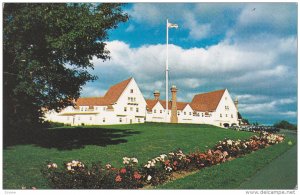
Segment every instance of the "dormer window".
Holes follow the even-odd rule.
[[[130,93],[133,93],[133,89],[130,89]]]

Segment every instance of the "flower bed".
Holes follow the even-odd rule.
[[[103,166],[100,162],[96,163],[93,163],[91,167],[87,167],[82,162],[73,160],[73,161],[64,163],[64,167],[58,167],[56,163],[48,162],[47,166],[44,167],[42,171],[43,174],[49,182],[50,186],[57,189],[135,189],[144,187],[146,185],[158,185],[168,180],[174,172],[187,171],[193,171],[225,162],[265,147],[279,143],[284,140],[284,136],[280,135],[262,132],[260,134],[252,136],[250,139],[241,141],[242,140],[236,140],[224,139],[223,141],[219,141],[213,148],[203,152],[197,152],[188,154],[184,154],[182,150],[179,149],[167,154],[162,154],[150,160],[144,165],[138,166],[138,159],[134,158],[124,157],[123,160],[124,167],[116,168],[109,164]]]

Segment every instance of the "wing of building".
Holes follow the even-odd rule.
[[[130,78],[115,85],[111,86],[103,97],[93,97],[79,98],[76,102],[75,107],[70,106],[58,113],[51,111],[45,114],[46,120],[73,125],[96,125],[119,124],[141,123],[148,122],[161,122],[207,124],[223,127],[239,124],[238,119],[238,101],[233,101],[227,89],[219,90],[195,95],[191,102],[178,102],[176,98],[177,90],[176,86],[172,86],[171,90],[172,96],[172,100],[168,102],[168,113],[166,110],[166,101],[160,99],[160,95],[159,91],[154,91],[154,98],[145,100],[134,78]]]
[[[91,97],[79,98],[76,102],[75,107],[70,106],[66,108],[59,113],[51,111],[45,114],[46,120],[57,122],[61,122],[66,124],[75,125],[98,125],[119,124],[140,123],[144,123],[145,117],[146,102],[137,84],[133,77],[128,79],[110,87],[109,89],[103,97]]]

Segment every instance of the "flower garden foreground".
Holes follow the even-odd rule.
[[[43,174],[47,179],[51,187],[58,189],[133,189],[142,188],[148,185],[157,185],[163,183],[172,178],[174,172],[179,172],[183,171],[188,172],[197,170],[214,165],[222,163],[263,148],[282,142],[285,136],[263,132],[258,135],[254,135],[249,140],[233,140],[227,139],[220,141],[211,149],[209,149],[205,152],[197,152],[188,154],[184,154],[180,149],[176,151],[166,154],[162,154],[142,165],[138,166],[138,159],[131,157],[124,157],[123,160],[124,167],[118,168],[113,167],[111,164],[101,165],[101,162],[93,163],[91,167],[87,167],[82,162],[73,160],[72,162],[67,162],[61,167],[53,162],[49,162],[42,171]]]

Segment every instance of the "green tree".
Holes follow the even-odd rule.
[[[282,121],[275,123],[273,126],[280,129],[284,129],[297,130],[297,125],[292,124],[285,120],[282,120]]]
[[[91,75],[88,71],[94,67],[91,61],[94,56],[103,60],[109,59],[109,52],[105,47],[105,43],[108,39],[108,30],[117,28],[119,22],[126,22],[129,16],[123,12],[121,4],[113,3],[94,4],[78,3],[5,3],[3,10],[3,78],[4,92],[3,96],[4,114],[4,130],[10,132],[21,127],[25,129],[41,123],[43,118],[43,109],[52,109],[59,110],[65,107],[73,104],[72,100],[79,97],[81,88],[86,82],[96,80],[95,76]]]

